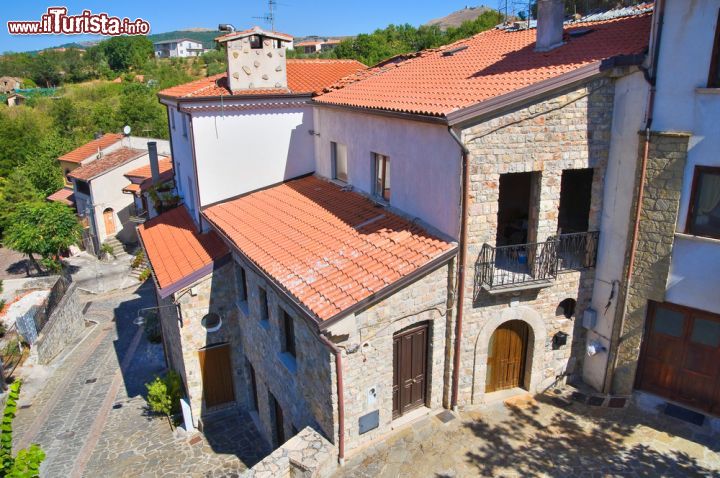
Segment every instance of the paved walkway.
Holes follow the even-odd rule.
[[[16,279],[28,277],[28,272],[32,276],[37,275],[37,271],[33,268],[30,265],[26,255],[4,247],[0,247],[0,280],[7,279]]]
[[[243,471],[264,456],[255,439],[256,433],[249,418],[236,415],[224,418],[220,423],[208,425],[207,437],[196,435],[190,437],[171,432],[167,420],[149,415],[145,406],[144,384],[165,371],[162,345],[148,343],[141,329],[133,323],[139,309],[156,305],[150,283],[136,290],[120,291],[99,295],[84,295],[86,317],[97,322],[82,341],[60,363],[50,367],[40,367],[28,374],[19,403],[20,407],[14,428],[15,447],[23,447],[30,443],[39,443],[48,455],[41,468],[41,476],[54,477],[87,476],[225,476]]]
[[[356,456],[351,457],[337,476],[364,477],[504,477],[508,478],[533,477],[584,477],[588,478],[615,477],[720,477],[720,441],[706,437],[705,444],[690,426],[673,419],[652,416],[632,408],[626,410],[590,409],[585,405],[558,400],[553,397],[541,397],[536,401],[531,399],[506,406],[501,403],[481,412],[463,413],[461,417],[444,424],[436,417],[429,417],[400,432],[389,441],[370,446]]]
[[[86,251],[65,260],[69,267],[72,275],[72,279],[81,290],[96,294],[101,294],[135,286],[139,283],[136,278],[130,275],[130,265],[134,257],[126,253],[109,260],[100,260]]]

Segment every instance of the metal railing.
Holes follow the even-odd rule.
[[[488,244],[483,245],[475,267],[475,279],[476,287],[488,290],[514,289],[534,285],[548,285],[555,280],[559,272],[589,268],[595,266],[599,233],[595,231],[582,233],[564,234],[550,238],[544,242],[520,244],[494,247]]]
[[[143,223],[149,218],[147,210],[136,206],[137,205],[131,205],[129,208],[129,221],[137,223]]]

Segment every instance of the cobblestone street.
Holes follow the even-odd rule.
[[[233,414],[206,425],[206,435],[185,436],[182,431],[172,432],[166,419],[149,415],[146,408],[144,384],[165,370],[162,345],[148,343],[141,328],[133,324],[139,309],[156,305],[151,283],[139,288],[98,295],[83,294],[85,318],[97,323],[88,327],[88,334],[68,351],[61,363],[30,373],[25,384],[14,429],[15,447],[23,447],[38,442],[48,455],[41,469],[42,476],[53,477],[80,476],[226,476],[239,473],[262,458],[264,450],[257,446],[254,428],[249,418]]]
[[[585,478],[618,477],[720,477],[720,444],[719,439],[698,434],[696,429],[680,421],[629,408],[624,410],[589,407],[583,404],[563,401],[551,396],[541,396],[536,399],[521,400],[508,405],[498,403],[481,412],[464,412],[460,418],[444,423],[437,417],[428,417],[399,432],[388,441],[374,444],[349,459],[344,469],[335,476],[364,477],[499,477],[510,478],[533,477],[581,477]]]

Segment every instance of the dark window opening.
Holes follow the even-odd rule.
[[[715,29],[714,41],[710,63],[708,83],[708,88],[716,88],[720,87],[720,10],[718,13],[718,18]]]
[[[531,222],[531,202],[534,176],[540,176],[535,173],[510,173],[500,175],[499,186],[499,196],[498,219],[496,243],[498,246],[524,244],[531,241],[530,226]]]
[[[258,292],[260,311],[260,316],[261,320],[267,321],[269,318],[269,310],[267,294],[265,289],[259,286]]]
[[[75,187],[77,191],[86,195],[90,195],[90,188],[89,183],[81,180],[75,180]]]
[[[281,445],[285,442],[284,423],[283,411],[279,403],[275,397],[271,392],[269,392],[270,409],[271,411],[274,431],[275,445],[279,447]]]
[[[561,301],[556,312],[556,316],[561,314],[569,319],[574,315],[576,306],[576,300],[571,298],[567,298]]]
[[[221,325],[221,321],[220,316],[216,313],[209,313],[204,316],[201,320],[202,326],[206,329],[212,329],[217,328]]]
[[[237,298],[239,302],[247,301],[247,286],[246,273],[243,267],[236,264],[236,276]]]
[[[558,232],[562,233],[588,232],[589,218],[592,194],[593,168],[566,170],[562,172],[560,200],[558,219]]]
[[[251,394],[252,392],[251,400],[251,404],[252,410],[257,411],[259,406],[259,398],[258,393],[257,380],[255,370],[251,363],[246,359],[248,370],[250,376],[251,386]]]
[[[345,145],[331,141],[331,144],[332,178],[344,182],[348,181],[347,149]]]
[[[283,333],[284,337],[283,343],[284,349],[283,351],[288,353],[294,357],[296,356],[295,338],[294,323],[293,319],[287,312],[283,311]]]
[[[263,45],[263,41],[261,36],[258,35],[254,35],[250,37],[250,43],[251,49],[262,49]]]
[[[690,234],[720,239],[720,167],[696,166],[694,175],[686,228],[686,232]]]
[[[374,189],[374,194],[379,197],[380,197],[386,201],[390,201],[391,194],[390,177],[390,160],[387,156],[375,153],[373,153],[374,159],[374,176],[375,180]]]

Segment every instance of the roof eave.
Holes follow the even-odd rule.
[[[604,74],[615,67],[641,65],[646,54],[637,54],[635,55],[621,55],[594,62],[564,74],[533,84],[521,89],[451,112],[446,115],[449,126],[461,126],[466,123],[477,122],[487,116],[517,105],[522,104],[560,89],[566,88]]]
[[[202,96],[178,96],[166,95],[159,93],[157,95],[161,103],[166,104],[163,100],[176,103],[201,102],[225,102],[237,100],[277,99],[282,98],[312,98],[313,92],[307,93],[268,94],[236,95]]]
[[[415,113],[411,113],[375,108],[370,108],[339,104],[326,103],[315,100],[311,103],[315,106],[331,109],[337,109],[354,112],[375,115],[422,122],[446,125],[448,124],[447,119],[443,116],[426,115]]]

